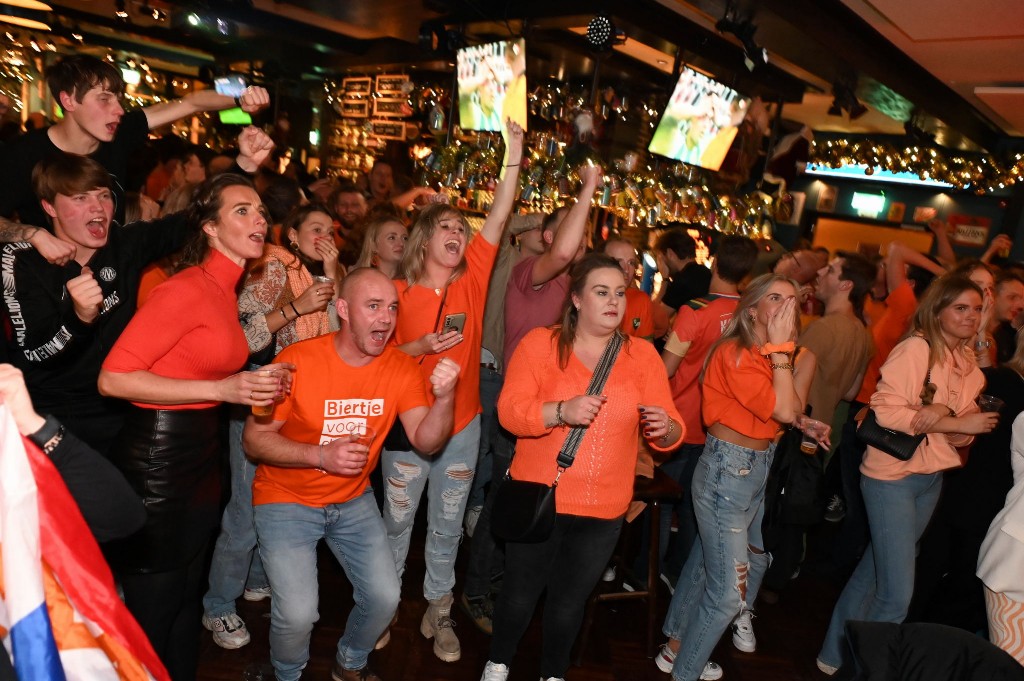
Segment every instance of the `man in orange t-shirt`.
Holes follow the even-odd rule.
[[[367,658],[391,620],[399,602],[400,584],[381,515],[366,481],[377,463],[386,433],[398,417],[415,448],[429,455],[442,447],[452,431],[455,387],[460,369],[454,361],[443,357],[428,376],[434,398],[431,406],[417,361],[388,343],[395,326],[398,298],[394,284],[377,270],[367,268],[354,271],[343,282],[337,306],[342,328],[336,333],[293,344],[278,356],[296,366],[291,393],[276,405],[270,417],[248,419],[243,437],[245,451],[259,463],[253,486],[254,513],[261,554],[273,593],[274,603],[270,634],[271,660],[279,681],[296,681],[308,661],[310,634],[317,617],[316,545],[324,538],[354,586],[356,617],[351,617],[338,644],[332,676],[336,681],[379,678],[367,669]]]
[[[622,332],[630,336],[640,337],[653,342],[655,326],[655,308],[650,296],[635,286],[639,263],[638,254],[633,244],[623,238],[613,238],[604,243],[603,253],[616,260],[622,269],[626,279],[626,308],[620,328]]]

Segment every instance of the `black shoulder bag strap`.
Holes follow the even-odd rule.
[[[596,366],[587,391],[586,395],[597,395],[601,393],[623,343],[623,335],[617,330],[609,341]],[[573,464],[575,456],[587,428],[583,426],[574,426],[570,431],[557,458],[558,470],[554,483],[556,486],[561,473]]]

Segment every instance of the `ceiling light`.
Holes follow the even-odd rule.
[[[5,14],[0,14],[0,22],[6,23],[34,30],[43,31],[51,31],[50,26],[42,22],[22,17]]]
[[[589,23],[587,29],[586,36],[589,43],[596,51],[609,51],[614,45],[623,44],[626,40],[625,33],[621,30],[616,28],[610,17],[606,14],[602,13],[595,16]]]
[[[34,0],[4,0],[3,4],[10,6],[31,10],[50,12],[53,8],[48,4]]]

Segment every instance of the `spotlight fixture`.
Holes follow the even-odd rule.
[[[115,16],[118,20],[123,21],[127,21],[129,17],[126,7],[125,0],[116,0],[115,5]]]
[[[858,119],[868,112],[868,108],[856,98],[855,89],[857,80],[855,76],[845,76],[834,82],[832,91],[834,98],[833,102],[828,112],[830,116],[842,116],[845,111],[848,115],[851,121]]]
[[[595,16],[588,24],[586,35],[588,41],[592,48],[600,52],[609,51],[616,45],[625,43],[626,39],[625,32],[617,28],[607,14],[602,13]]]

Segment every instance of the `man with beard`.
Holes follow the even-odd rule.
[[[277,358],[296,365],[292,390],[268,418],[250,417],[244,432],[244,449],[259,465],[254,481],[253,501],[261,556],[272,587],[274,603],[270,632],[271,660],[280,681],[297,681],[309,658],[310,635],[317,615],[316,545],[324,538],[353,584],[356,602],[338,644],[332,675],[333,681],[380,680],[367,666],[368,655],[391,621],[399,602],[400,584],[382,518],[367,482],[378,461],[385,435],[398,417],[416,450],[428,455],[442,447],[452,431],[455,387],[461,367],[444,357],[429,378],[434,403],[430,406],[417,361],[388,343],[396,324],[398,297],[394,284],[376,269],[360,268],[344,279],[336,309],[342,324],[339,332],[290,345]]]

